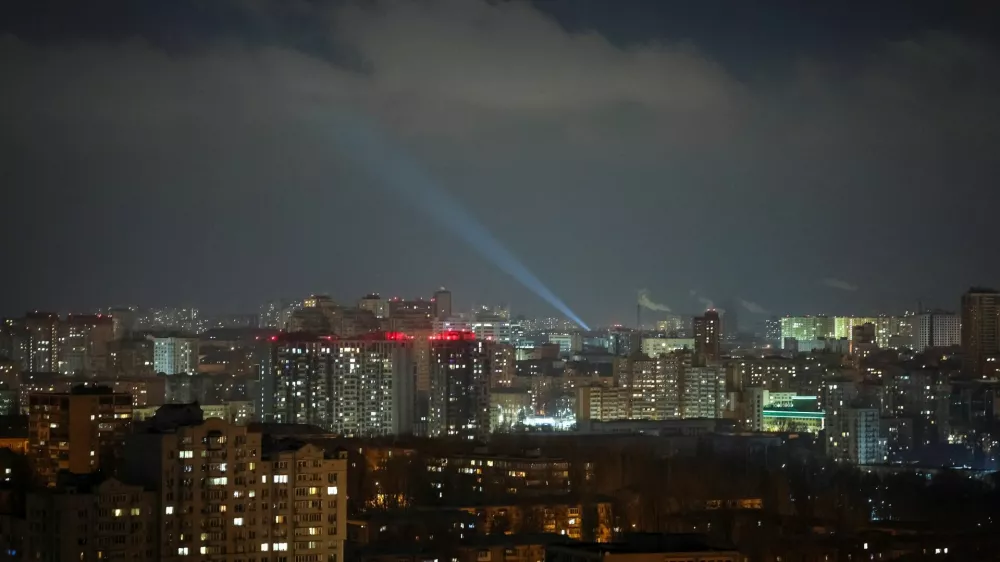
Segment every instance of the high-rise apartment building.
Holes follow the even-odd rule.
[[[28,453],[40,478],[49,485],[55,485],[59,470],[66,470],[78,474],[88,473],[102,468],[109,469],[120,456],[122,444],[131,427],[133,412],[132,398],[128,394],[116,393],[105,387],[79,388],[67,393],[32,393],[28,394],[29,420],[29,444]]]
[[[490,382],[493,365],[495,343],[476,339],[472,332],[446,332],[432,337],[430,349],[430,386],[428,416],[428,431],[431,436],[444,436],[465,439],[485,439],[490,432]]]
[[[60,480],[57,488],[28,492],[26,499],[26,529],[23,559],[56,561],[81,560],[159,560],[157,540],[158,534],[155,494],[140,486],[128,485],[100,474],[81,475],[67,475]]]
[[[319,447],[296,441],[265,437],[258,426],[237,426],[216,418],[204,420],[188,406],[165,406],[152,418],[150,430],[130,435],[125,448],[125,478],[155,492],[158,497],[159,544],[157,554],[160,560],[222,562],[277,561],[342,562],[346,535],[347,505],[345,494],[347,453],[329,454]]]
[[[834,328],[832,336],[835,339],[852,339],[856,327],[868,324],[875,325],[878,319],[874,317],[860,317],[838,316],[833,318]]]
[[[693,327],[695,343],[695,352],[696,360],[701,364],[718,361],[721,356],[720,346],[721,328],[721,321],[718,312],[714,310],[708,310],[701,316],[695,317],[693,321]]]
[[[782,337],[781,328],[781,320],[777,317],[773,317],[764,321],[764,338],[773,344],[778,344],[779,348]]]
[[[739,391],[745,388],[759,387],[774,391],[788,391],[793,389],[799,368],[795,361],[781,357],[767,357],[763,358],[744,357],[732,359],[726,363],[727,378],[730,382],[733,390]]]
[[[725,371],[720,367],[715,365],[684,368],[683,373],[680,407],[680,418],[721,418],[726,405]]]
[[[516,363],[516,352],[512,345],[498,342],[493,344],[492,349],[490,384],[490,389],[509,387],[513,386],[515,377],[517,372]]]
[[[963,361],[963,372],[979,376],[987,376],[987,362],[1000,356],[1000,293],[993,289],[973,287],[969,289],[961,298],[961,325]]]
[[[434,292],[432,302],[433,300],[433,314],[434,318],[441,319],[452,317],[452,292],[442,287],[440,289]]]
[[[844,437],[848,445],[848,460],[854,464],[862,465],[883,464],[887,461],[886,440],[881,435],[881,425],[879,408],[865,408],[851,407],[846,410],[846,423],[847,431]]]
[[[921,352],[932,347],[948,347],[961,345],[961,318],[955,313],[937,310],[922,312],[915,317],[917,326],[914,347],[915,351]]]
[[[415,367],[413,360],[413,341],[402,333],[372,333],[361,338],[345,339],[304,334],[285,334],[276,337],[272,344],[271,371],[264,374],[260,391],[265,394],[263,419],[283,423],[310,423],[340,435],[363,437],[409,434],[413,432]]]
[[[166,337],[153,337],[153,366],[154,372],[170,375],[179,374],[191,374],[197,372],[199,361],[199,339],[192,337],[168,336]]]
[[[886,462],[886,441],[881,434],[880,408],[872,406],[873,401],[870,396],[866,396],[859,384],[851,380],[842,379],[826,381],[821,396],[826,419],[826,453],[831,459],[856,464],[881,464]]]
[[[638,353],[626,358],[616,359],[614,366],[614,379],[617,386],[628,391],[629,401],[626,419],[653,420],[676,419],[680,417],[680,383],[684,369],[690,367],[691,357],[690,353],[676,352],[655,358],[650,358]]]
[[[28,360],[27,370],[35,372],[58,372],[58,341],[59,319],[58,314],[41,312],[30,312],[24,316],[24,325],[29,339]]]
[[[23,318],[7,318],[0,327],[0,353],[9,360],[8,366],[17,371],[29,371],[31,362],[30,355],[30,345],[31,339]]]
[[[835,330],[835,321],[833,317],[819,316],[806,316],[802,317],[785,317],[781,319],[781,337],[783,344],[788,340],[804,341],[833,338]]]
[[[75,315],[71,314],[60,325],[58,331],[58,372],[65,374],[88,373],[103,373],[107,371],[109,346],[114,338],[114,323],[111,317],[103,314],[91,315]]]
[[[599,386],[585,386],[577,388],[576,418],[578,423],[590,420],[603,422],[629,419],[632,390],[627,388]]]

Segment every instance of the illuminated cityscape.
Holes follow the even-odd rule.
[[[0,181],[3,185],[3,288],[0,292],[0,562],[995,562],[1000,559],[1000,260],[992,258],[1000,203],[1000,1],[775,2],[635,0],[11,0],[0,3]]]

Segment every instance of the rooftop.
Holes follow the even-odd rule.
[[[706,535],[694,534],[680,534],[635,533],[624,535],[622,541],[609,543],[584,543],[564,547],[588,552],[605,553],[638,554],[704,552],[720,552],[735,551],[734,547],[710,542]]]

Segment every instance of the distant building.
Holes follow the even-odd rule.
[[[154,360],[155,343],[151,339],[144,338],[130,338],[118,339],[110,342],[108,350],[108,374],[112,376],[151,376],[156,374]]]
[[[65,374],[86,373],[103,373],[107,371],[109,347],[114,338],[114,322],[110,316],[102,315],[71,315],[59,325],[58,358],[58,372]]]
[[[440,319],[447,318],[452,316],[452,293],[443,287],[433,293],[433,309],[432,313],[434,318]]]
[[[316,446],[286,439],[268,438],[259,427],[233,425],[218,419],[201,420],[200,413],[181,411],[184,407],[166,406],[149,423],[151,428],[129,436],[125,448],[123,478],[154,491],[157,497],[159,540],[156,556],[147,559],[236,561],[267,558],[273,560],[344,560],[347,517],[347,452],[330,454]]]
[[[131,336],[136,326],[138,315],[136,308],[120,307],[116,307],[108,310],[108,315],[112,318],[113,332],[113,339],[117,340]]]
[[[680,414],[682,418],[720,418],[726,407],[725,376],[724,370],[718,366],[686,367],[683,372]]]
[[[577,389],[576,415],[578,424],[593,420],[602,422],[629,419],[631,399],[631,391],[626,388],[598,386],[585,386]]]
[[[961,319],[963,363],[963,369],[966,373],[982,377],[987,375],[987,364],[991,359],[995,360],[1000,354],[1000,293],[993,289],[981,288],[971,288],[961,297]]]
[[[59,316],[53,313],[32,312],[25,315],[23,322],[29,339],[28,360],[27,370],[34,372],[58,372],[58,344]]]
[[[26,499],[26,532],[24,538],[24,560],[160,560],[161,556],[156,540],[160,535],[155,494],[139,486],[127,485],[113,478],[91,474],[67,476],[55,489],[29,492]]]
[[[285,329],[288,315],[293,307],[291,301],[283,298],[278,300],[270,301],[262,305],[259,310],[259,324],[261,328],[280,329]]]
[[[76,474],[88,473],[103,468],[107,469],[114,466],[115,460],[119,458],[124,439],[131,429],[132,415],[132,398],[126,394],[112,392],[107,388],[79,389],[69,393],[34,393],[28,395],[29,417],[29,455],[35,466],[38,476],[50,486],[55,486],[59,471],[66,470]]]
[[[199,340],[195,337],[169,336],[165,337],[152,337],[153,345],[153,370],[157,373],[162,373],[167,375],[196,373],[198,369],[199,357]]]
[[[378,293],[370,293],[358,301],[358,308],[362,310],[366,310],[372,313],[378,319],[386,318],[388,314],[388,309],[386,301],[382,300]]]
[[[879,410],[875,408],[857,408],[853,407],[846,410],[847,431],[844,437],[848,444],[848,461],[860,465],[883,464],[887,461],[886,440],[881,435],[881,423]]]
[[[653,359],[640,354],[634,354],[630,357],[616,360],[614,366],[614,378],[618,387],[628,390],[629,401],[627,419],[641,419],[654,420],[675,419],[681,416],[681,382],[684,370],[690,366],[691,354],[684,352],[676,352]]]
[[[642,339],[642,351],[646,356],[653,357],[657,357],[662,354],[667,354],[679,350],[686,349],[693,350],[695,346],[695,338],[674,338],[668,337],[664,338],[656,337],[647,337]]]
[[[948,347],[961,345],[962,340],[961,319],[956,313],[936,310],[919,313],[916,317],[917,326],[914,347],[915,351],[921,352],[931,347]]]
[[[582,336],[578,333],[548,333],[548,343],[558,344],[561,354],[567,355],[572,353],[579,352],[582,348]]]
[[[782,339],[781,324],[781,320],[777,317],[768,318],[764,323],[764,338],[774,345],[779,345]]]
[[[344,436],[369,437],[413,433],[415,372],[412,340],[400,333],[372,333],[364,338],[341,339],[303,334],[288,334],[277,336],[272,344],[271,370],[264,374],[260,390],[263,395],[262,420],[283,423],[309,423]]]
[[[835,322],[834,318],[823,316],[806,316],[802,317],[785,317],[781,319],[781,338],[784,343],[789,339],[798,341],[809,340],[815,340],[832,338],[835,332]]]
[[[721,356],[720,344],[721,334],[721,320],[719,314],[714,310],[709,310],[703,315],[694,318],[693,325],[695,344],[694,348],[696,359],[700,364],[718,361]]]
[[[446,332],[433,337],[430,350],[431,358],[428,428],[430,436],[448,436],[466,439],[485,439],[490,432],[490,375],[492,371],[493,349],[494,343],[475,339],[471,332]]]

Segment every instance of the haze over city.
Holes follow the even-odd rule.
[[[131,1],[89,2],[6,2],[0,9],[0,62],[7,78],[0,94],[0,160],[10,212],[1,225],[12,274],[5,275],[0,311],[14,315],[26,309],[89,310],[112,305],[195,306],[219,312],[251,311],[266,299],[319,292],[349,301],[369,292],[413,297],[445,284],[469,304],[505,302],[528,316],[555,315],[556,311],[382,181],[335,141],[337,115],[359,115],[381,129],[390,144],[456,201],[587,323],[630,322],[637,291],[644,288],[672,309],[696,313],[704,299],[754,303],[742,312],[868,314],[957,305],[955,295],[969,285],[1000,280],[1000,266],[977,243],[993,238],[998,145],[996,7],[990,2],[946,2],[791,4],[769,11],[727,2],[467,1],[399,2]]]

